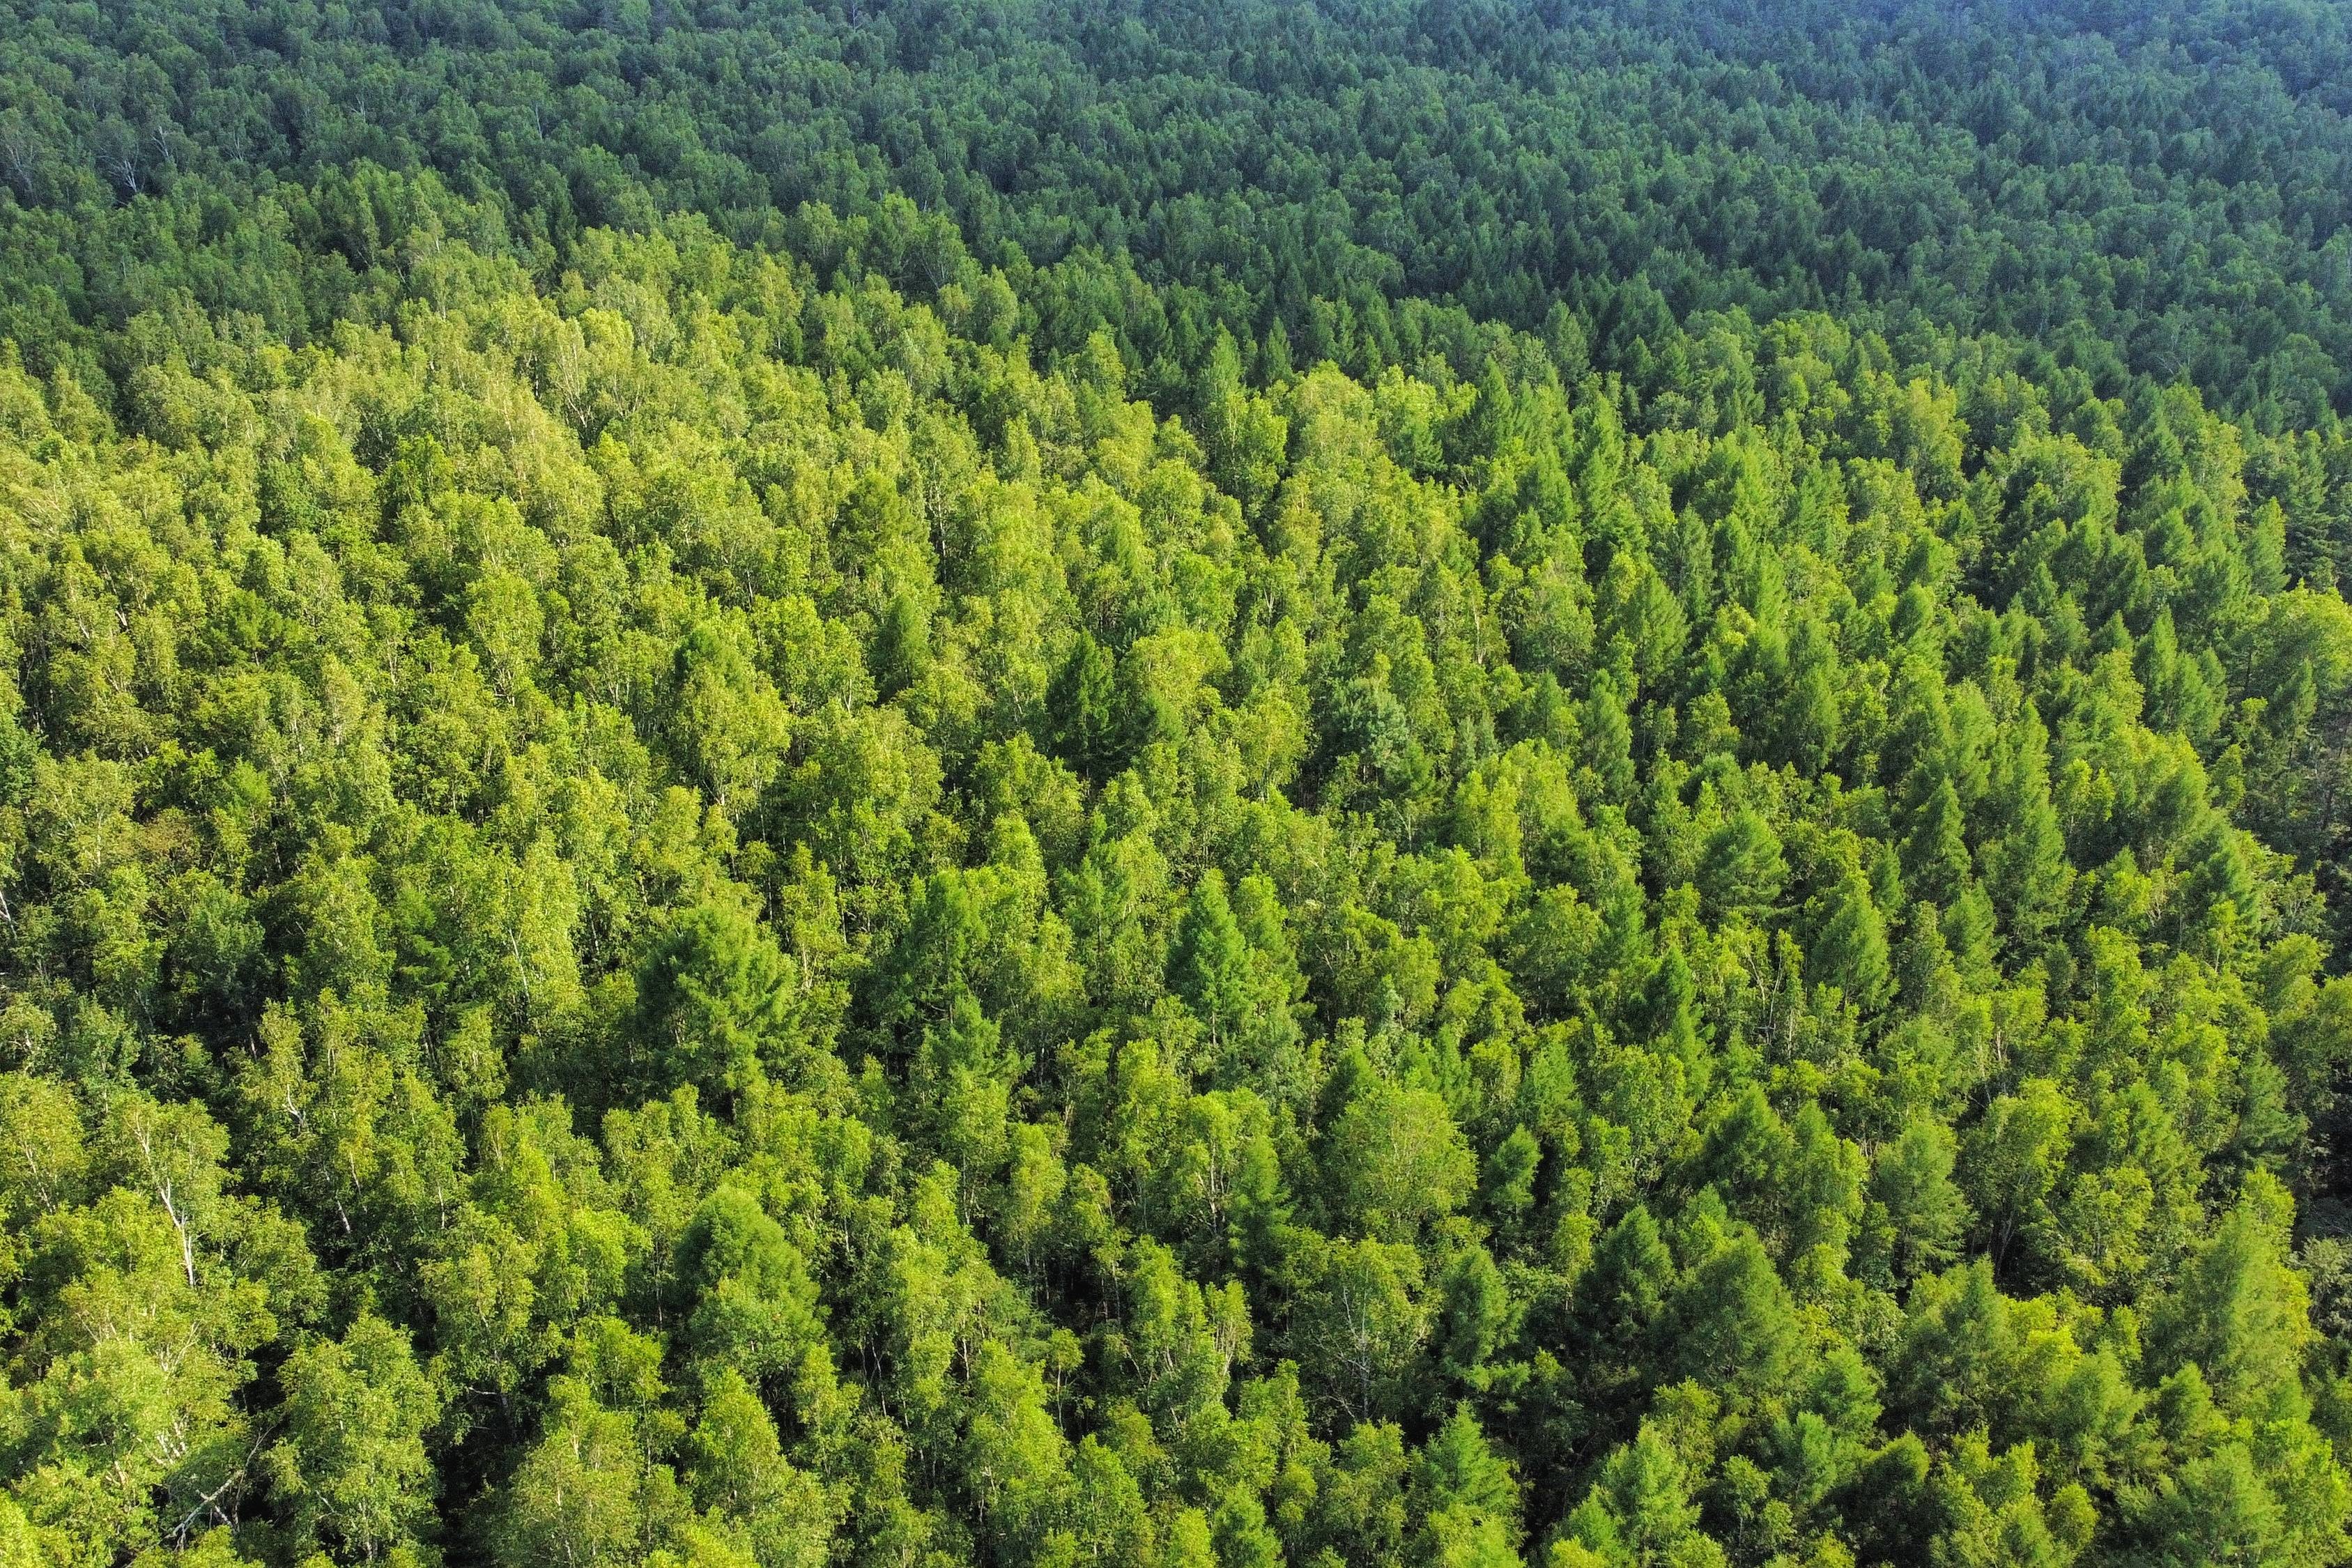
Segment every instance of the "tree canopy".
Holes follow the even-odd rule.
[[[2345,975],[2352,620],[2334,574],[2352,531],[2341,8],[1663,9],[535,6],[0,6],[0,1563],[96,1568],[1453,1565],[2330,1564],[2352,1556],[2352,978]]]

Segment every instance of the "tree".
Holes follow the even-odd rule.
[[[550,1405],[539,1441],[528,1450],[497,1502],[489,1531],[494,1548],[506,1561],[551,1563],[583,1568],[639,1561],[676,1516],[677,1502],[667,1469],[648,1463],[632,1416],[602,1407],[576,1380],[561,1376],[550,1382]]]
[[[780,1385],[801,1373],[806,1358],[824,1355],[824,1336],[814,1287],[800,1252],[753,1196],[738,1186],[722,1185],[705,1201],[686,1235],[679,1255],[680,1275],[697,1289],[698,1300],[686,1327],[688,1342],[716,1374],[730,1370],[753,1384]]]
[[[636,1005],[617,1044],[624,1084],[683,1082],[718,1097],[740,1092],[759,1079],[767,1067],[789,1059],[784,1050],[797,975],[771,936],[740,909],[729,904],[707,903],[681,912],[653,940],[638,967]]]
[[[1338,1115],[1324,1141],[1323,1168],[1330,1205],[1347,1232],[1392,1240],[1411,1239],[1425,1226],[1457,1211],[1475,1186],[1475,1166],[1467,1145],[1441,1097],[1425,1089],[1407,1089],[1370,1077]]]
[[[1591,1489],[1568,1517],[1549,1558],[1552,1568],[1582,1568],[1589,1563],[1662,1564],[1666,1563],[1700,1565],[1725,1562],[1721,1550],[1698,1531],[1699,1510],[1689,1496],[1685,1463],[1660,1430],[1645,1422],[1634,1439],[1611,1451]]]
[[[1907,1122],[1899,1136],[1880,1152],[1868,1188],[1874,1205],[1870,1224],[1881,1236],[1898,1279],[1948,1264],[1955,1258],[1971,1218],[1965,1197],[1952,1178],[1957,1158],[1957,1144],[1948,1127],[1931,1117],[1919,1116]]]
[[[1423,1282],[1419,1258],[1409,1246],[1370,1240],[1329,1242],[1318,1250],[1309,1284],[1301,1300],[1290,1341],[1315,1392],[1354,1421],[1371,1421],[1392,1409],[1403,1389],[1414,1355],[1427,1331],[1427,1313],[1419,1298]]]
[[[1813,984],[1835,986],[1848,1000],[1866,1012],[1875,1011],[1888,994],[1892,976],[1885,925],[1865,880],[1858,873],[1849,872],[1819,900],[1818,926],[1807,954],[1806,976]]]
[[[1940,778],[1916,816],[1903,847],[1906,884],[1911,895],[1948,906],[1961,892],[1971,872],[1971,860],[1964,832],[1964,816],[1958,793],[1948,774]]]
[[[1100,781],[1118,772],[1128,754],[1129,736],[1113,656],[1087,631],[1080,629],[1071,649],[1049,683],[1045,699],[1055,753],[1085,777]]]
[[[2076,1111],[2053,1081],[2035,1078],[1993,1102],[1970,1134],[1965,1149],[1964,1177],[1983,1220],[1990,1227],[1993,1259],[2003,1261],[2019,1236],[2045,1221],[2047,1202],[2063,1171]]]
[[[266,1458],[274,1493],[290,1504],[290,1524],[300,1542],[329,1542],[341,1560],[370,1563],[421,1542],[431,1531],[436,1478],[424,1438],[438,1418],[441,1402],[415,1361],[405,1333],[374,1315],[362,1312],[340,1341],[317,1340],[293,1352],[279,1374],[286,1391],[282,1433]]]
[[[784,1459],[773,1423],[751,1385],[731,1368],[719,1374],[704,1401],[700,1417],[686,1441],[688,1482],[692,1495],[720,1529],[747,1540],[759,1568],[814,1568],[826,1560],[832,1531],[832,1511],[823,1486]]]
[[[1458,1406],[1422,1452],[1413,1476],[1414,1510],[1421,1520],[1414,1559],[1444,1568],[1518,1568],[1519,1491],[1508,1464],[1493,1454],[1476,1421],[1465,1406]]]
[[[725,814],[740,814],[781,769],[791,737],[790,716],[772,682],[759,670],[746,645],[749,639],[737,622],[723,620],[698,624],[679,645],[674,662],[674,690],[666,723],[682,771]]]
[[[2297,1390],[2299,1352],[2308,1335],[2305,1286],[2284,1264],[2284,1230],[2291,1201],[2273,1181],[2259,1175],[2249,1181],[2246,1194],[2197,1251],[2151,1324],[2151,1339],[2158,1355],[2172,1365],[2192,1362],[2200,1368],[2226,1409],[2264,1409],[2282,1390]]]
[[[1699,855],[1699,888],[1709,911],[1718,918],[1739,913],[1753,919],[1768,914],[1779,896],[1787,873],[1780,840],[1762,816],[1751,807],[1744,807],[1727,817],[1706,839]]]
[[[1222,873],[1213,868],[1204,875],[1189,900],[1171,952],[1169,984],[1210,1030],[1213,1049],[1244,1026],[1256,996],[1249,945],[1233,914]]]
[[[1770,1391],[1788,1376],[1799,1353],[1800,1333],[1792,1302],[1760,1244],[1750,1235],[1732,1238],[1691,1269],[1672,1306],[1668,1335],[1674,1364],[1706,1386],[1737,1385]]]

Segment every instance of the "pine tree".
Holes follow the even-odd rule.
[[[1884,923],[1866,883],[1858,873],[1847,873],[1820,901],[1819,922],[1807,955],[1806,976],[1813,984],[1836,987],[1851,1003],[1869,1013],[1885,1001],[1891,984],[1889,953]]]

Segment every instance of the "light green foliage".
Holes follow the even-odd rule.
[[[341,1559],[372,1562],[412,1543],[433,1511],[435,1474],[423,1437],[439,1415],[439,1399],[418,1368],[403,1331],[373,1315],[362,1315],[340,1341],[315,1341],[290,1354],[279,1376],[286,1390],[284,1434],[266,1456],[273,1494],[289,1503],[288,1524],[299,1542],[330,1541]]]

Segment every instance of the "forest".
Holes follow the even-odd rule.
[[[0,1568],[2318,1568],[2352,1560],[2352,5],[2344,0],[1927,5],[1528,0],[0,0]]]

